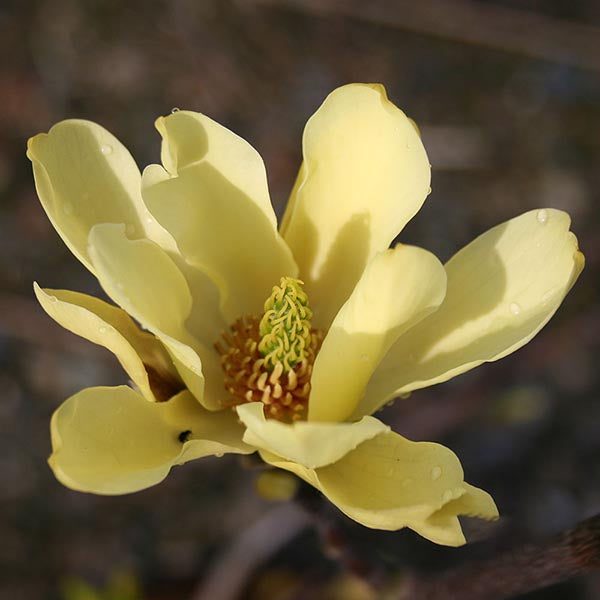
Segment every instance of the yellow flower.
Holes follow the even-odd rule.
[[[443,265],[431,253],[414,246],[389,244],[420,208],[430,189],[430,165],[414,124],[386,98],[383,86],[354,84],[335,89],[307,124],[303,137],[303,162],[279,231],[270,202],[263,162],[251,145],[202,114],[180,110],[155,122],[162,138],[161,165],[149,165],[141,175],[129,152],[110,133],[94,123],[78,120],[63,121],[28,143],[38,194],[57,232],[120,308],[81,293],[36,288],[37,297],[48,314],[67,329],[113,351],[135,386],[88,388],[66,400],[53,416],[51,466],[61,483],[78,490],[108,494],[131,492],[159,483],[173,466],[208,454],[259,452],[264,462],[292,472],[313,485],[350,517],[369,527],[392,530],[408,527],[438,544],[459,545],[465,542],[457,515],[496,518],[497,509],[489,494],[464,482],[460,462],[449,449],[434,443],[408,441],[370,415],[395,396],[447,380],[486,361],[497,360],[527,343],[553,315],[580,272],[584,263],[566,213],[548,208],[529,212],[485,232]]]

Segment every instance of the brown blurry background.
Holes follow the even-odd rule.
[[[411,1],[224,0],[120,1],[86,0],[1,0],[0,11],[0,599],[95,600],[89,585],[102,590],[110,579],[134,581],[140,592],[113,591],[112,600],[207,598],[291,599],[295,598],[370,599],[368,590],[345,574],[298,508],[269,504],[254,494],[255,472],[233,458],[207,459],[176,468],[162,485],[133,495],[110,498],[75,493],[59,485],[48,468],[50,414],[64,398],[85,386],[122,383],[126,379],[109,353],[60,330],[33,301],[32,283],[100,294],[97,283],[60,242],[37,200],[25,147],[26,139],[66,117],[84,117],[105,125],[129,147],[140,166],[159,161],[159,138],[152,121],[175,106],[204,112],[250,141],[265,159],[274,206],[280,215],[300,161],[302,126],[331,89],[352,81],[385,83],[390,98],[419,123],[433,168],[433,194],[400,239],[429,248],[444,260],[486,228],[541,205],[568,210],[588,263],[584,273],[553,320],[538,337],[518,353],[395,404],[382,418],[409,438],[444,442],[459,454],[469,481],[493,493],[503,517],[496,525],[465,524],[476,544],[457,550],[436,547],[410,532],[386,533],[366,530],[331,513],[351,543],[388,576],[412,567],[436,571],[522,541],[542,539],[600,511],[599,278],[600,148],[600,4],[597,0]],[[526,596],[531,599],[599,599],[600,576],[591,576]]]

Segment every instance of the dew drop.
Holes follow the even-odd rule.
[[[545,292],[541,299],[542,303],[546,303],[553,295],[554,294],[554,290],[550,290],[546,292]]]
[[[173,107],[171,110],[172,115],[173,114],[178,112],[181,110],[177,107]]]
[[[50,296],[48,299],[50,303],[57,303],[58,301],[58,299],[54,296]]]
[[[542,209],[537,212],[537,213],[536,217],[538,222],[543,225],[547,223],[548,219],[548,212],[546,209]]]
[[[67,215],[71,215],[73,212],[73,208],[72,204],[68,203],[64,203],[63,206],[63,212]]]
[[[432,468],[431,473],[431,477],[433,481],[438,480],[441,476],[442,475],[442,471],[441,467],[437,466],[436,466]]]
[[[519,304],[515,302],[514,302],[509,305],[509,309],[512,314],[516,316],[520,314],[521,312],[521,308]]]
[[[112,154],[113,150],[113,147],[107,144],[103,144],[100,149],[102,154],[104,155],[108,155]]]
[[[224,455],[224,453],[220,452],[219,453],[215,453],[215,457],[220,458],[222,458]]]
[[[153,223],[153,219],[152,216],[147,216],[146,219],[145,219],[148,224],[152,224]]]
[[[102,326],[98,329],[98,330],[100,334],[105,334],[107,330],[106,327]]]
[[[442,495],[442,502],[445,503],[449,502],[453,498],[454,494],[453,494],[452,490],[448,489],[444,491]]]

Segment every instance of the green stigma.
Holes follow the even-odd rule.
[[[282,276],[279,286],[274,286],[271,294],[264,304],[265,313],[260,322],[259,328],[260,340],[258,347],[259,351],[264,358],[264,365],[267,370],[271,371],[280,363],[285,371],[289,371],[296,365],[304,360],[311,344],[311,324],[312,312],[308,304],[308,297],[301,287],[303,282],[297,279]]]

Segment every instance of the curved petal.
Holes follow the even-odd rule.
[[[143,195],[153,215],[173,236],[187,262],[203,270],[215,281],[221,292],[221,308],[230,323],[244,314],[260,314],[265,299],[281,276],[297,276],[297,270],[291,252],[277,231],[275,216],[270,203],[264,165],[259,155],[248,143],[204,115],[188,111],[180,111],[157,120],[156,125],[163,138],[162,157],[165,169],[153,164],[145,170],[143,178]]]
[[[384,432],[389,431],[389,427],[373,417],[365,417],[360,421],[353,423],[314,423],[301,420],[290,425],[273,419],[264,418],[263,403],[248,403],[236,407],[239,418],[247,428],[243,438],[245,442],[257,448],[271,452],[309,468],[321,467],[335,462],[362,443]]]
[[[152,401],[159,399],[163,401],[181,388],[177,374],[168,355],[158,340],[151,334],[141,331],[123,310],[88,295],[65,290],[43,290],[34,283],[35,294],[42,307],[51,318],[70,331],[96,344],[102,345],[114,354],[126,372],[145,398]]]
[[[226,395],[222,382],[223,377],[217,353],[211,348],[193,338],[184,326],[191,310],[192,299],[185,279],[172,260],[159,246],[148,240],[131,240],[126,237],[123,225],[95,225],[90,234],[89,254],[101,285],[111,298],[157,337],[164,344],[185,384],[204,406],[212,410],[219,410]]]
[[[245,429],[239,421],[235,412],[231,410],[209,411],[201,407],[195,398],[187,389],[172,398],[169,402],[160,404],[161,415],[167,424],[180,432],[180,436],[186,439],[181,455],[177,459],[176,464],[182,464],[191,460],[211,455],[221,456],[225,453],[249,454],[255,452],[255,448],[247,444],[243,440]]]
[[[457,520],[446,519],[446,515],[476,514],[485,518],[495,518],[498,512],[489,496],[464,482],[462,467],[452,451],[438,444],[426,442],[412,442],[392,432],[388,432],[366,441],[335,463],[318,469],[308,469],[269,452],[261,451],[261,457],[270,464],[293,472],[318,489],[346,515],[367,527],[393,531],[407,526],[433,542],[455,546],[463,544],[464,538]],[[470,499],[462,503],[456,502],[468,494]]]
[[[116,388],[104,387],[88,388],[67,399],[55,412],[51,421],[52,446],[53,450],[49,463],[57,478],[66,486],[76,490],[101,494],[119,494],[137,491],[154,485],[164,479],[173,465],[181,462],[188,452],[192,452],[191,458],[214,453],[253,451],[241,442],[241,429],[238,425],[238,437],[235,441],[235,429],[229,426],[221,439],[212,422],[215,417],[221,422],[221,416],[204,410],[196,401],[193,406],[189,399],[180,395],[165,403],[150,403],[130,388],[122,386]],[[205,431],[213,434],[205,441],[200,437]],[[194,428],[199,432],[192,438]],[[204,455],[199,449],[204,445]]]
[[[343,303],[349,296],[367,263],[376,253],[386,249],[394,238],[422,205],[428,193],[430,182],[430,165],[419,136],[406,115],[387,99],[383,86],[354,84],[341,87],[332,92],[308,122],[303,135],[303,166],[283,220],[282,233],[296,259],[314,310],[316,327],[327,328]]]
[[[90,229],[97,223],[124,223],[130,238],[149,237],[168,247],[168,237],[144,206],[141,196],[140,185],[141,177],[138,167],[128,151],[112,134],[99,125],[86,120],[67,120],[54,125],[47,134],[39,134],[28,141],[27,156],[32,162],[37,192],[49,219],[66,244],[78,259],[93,272],[93,268],[87,252],[87,240]]]
[[[489,230],[457,253],[446,265],[448,280],[447,295],[440,309],[398,339],[373,375],[356,415],[369,414],[396,395],[445,381],[484,362],[497,360],[516,350],[531,340],[553,315],[583,268],[584,260],[578,249],[576,236],[569,231],[570,219],[566,213],[551,208],[526,213]]]
[[[412,529],[424,537],[439,544],[454,546],[462,545],[466,542],[457,516],[475,517],[487,520],[492,520],[498,518],[498,510],[491,496],[486,492],[464,482],[464,494],[458,498],[450,501],[424,521],[413,525]]]
[[[338,312],[316,358],[312,375],[308,419],[316,421],[344,421],[352,415],[373,372],[391,346],[401,334],[439,307],[444,298],[446,287],[446,274],[443,266],[433,254],[413,246],[397,245],[395,248],[376,255],[366,268],[350,297]]]

